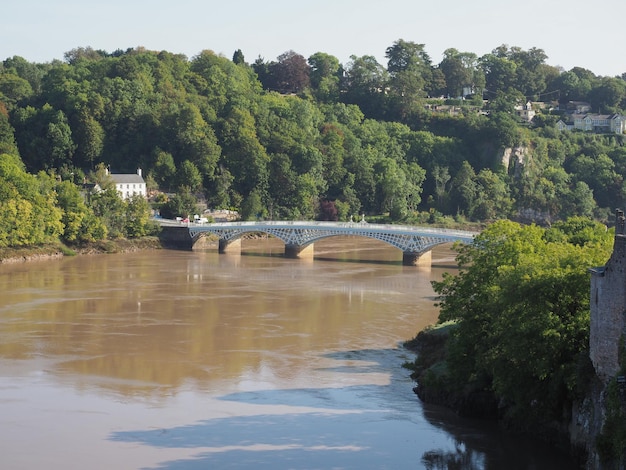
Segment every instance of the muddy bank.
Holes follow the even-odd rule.
[[[0,264],[16,263],[49,260],[62,258],[65,256],[88,255],[115,253],[123,253],[149,250],[162,249],[161,243],[158,237],[144,237],[137,239],[126,239],[108,240],[78,245],[66,245],[59,243],[39,246],[23,247],[0,248]]]

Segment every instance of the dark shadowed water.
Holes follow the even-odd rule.
[[[315,260],[283,259],[281,243],[274,240],[244,241],[244,255],[218,255],[215,249],[193,252],[161,251],[132,254],[88,256],[0,267],[0,467],[4,469],[316,469],[415,468],[448,469],[572,469],[572,463],[562,454],[539,443],[508,437],[488,424],[464,421],[439,408],[423,406],[412,392],[413,384],[402,364],[413,357],[398,345],[437,319],[430,281],[455,268],[449,247],[438,247],[433,256],[433,269],[402,267],[400,252],[379,242],[347,238],[317,242]]]

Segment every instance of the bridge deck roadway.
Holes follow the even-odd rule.
[[[188,223],[182,225],[188,227],[190,237],[194,242],[207,233],[216,234],[220,240],[220,251],[227,251],[227,247],[247,233],[265,233],[281,239],[285,244],[287,257],[301,257],[306,252],[312,256],[312,245],[317,240],[334,236],[360,236],[379,240],[402,250],[405,264],[417,265],[430,264],[430,250],[436,245],[453,242],[472,243],[476,233],[472,232],[419,226],[371,224],[362,222],[348,222],[280,221],[266,221],[262,222],[233,222],[204,224]],[[180,223],[161,220],[162,225],[181,225]]]

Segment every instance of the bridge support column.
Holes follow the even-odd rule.
[[[404,252],[403,255],[403,265],[408,266],[427,267],[431,267],[432,257],[432,252],[433,251],[429,250],[422,253]]]
[[[240,238],[233,240],[229,240],[219,239],[219,245],[218,252],[224,254],[241,254],[241,239]]]
[[[285,244],[285,258],[295,258],[312,259],[314,255],[314,244],[313,243],[303,246],[292,244]]]

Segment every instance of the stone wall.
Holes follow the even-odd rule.
[[[588,458],[586,468],[590,470],[602,470],[606,468],[623,468],[625,467],[601,463],[596,445],[597,438],[602,434],[607,414],[607,392],[609,384],[620,371],[619,354],[626,323],[626,221],[623,211],[617,210],[616,215],[616,229],[613,252],[605,267],[591,269],[590,298],[590,340],[589,344],[590,358],[597,376],[591,383],[586,398],[573,406],[570,430],[570,437],[573,445],[586,445]]]
[[[619,370],[619,359],[618,355],[620,342],[625,326],[626,298],[626,237],[623,211],[617,211],[616,222],[616,231],[613,252],[605,267],[592,269],[590,297],[590,357],[595,370],[599,378],[604,382],[615,376]]]

